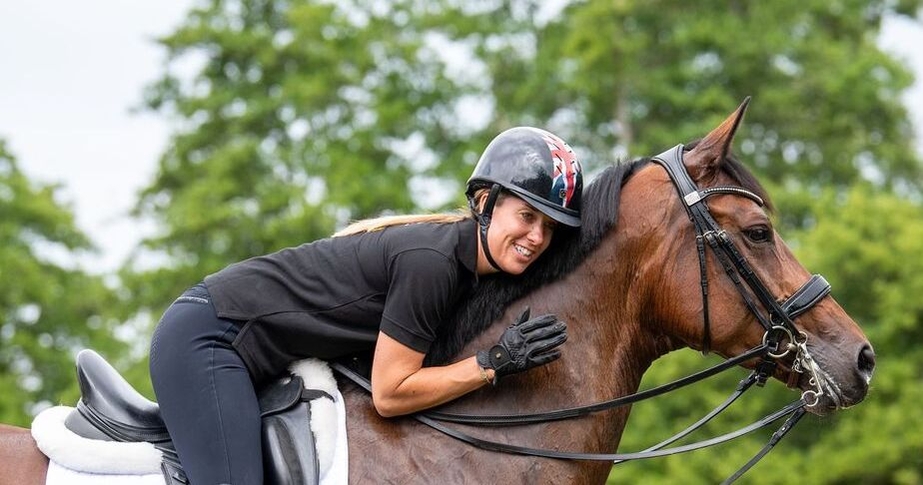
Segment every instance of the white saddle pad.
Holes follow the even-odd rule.
[[[87,439],[76,435],[64,426],[64,420],[74,408],[57,405],[38,414],[32,423],[32,434],[39,448],[50,459],[46,485],[164,485],[164,480],[160,468],[162,455],[150,442],[126,443]],[[328,365],[324,362],[316,359],[307,359],[294,364],[289,368],[304,379],[306,388],[323,390],[335,398],[335,403],[323,397],[311,401],[312,413],[311,428],[315,435],[322,485],[339,485],[348,483],[348,452],[345,405]]]

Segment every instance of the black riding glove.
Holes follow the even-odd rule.
[[[543,315],[529,320],[530,311],[528,307],[513,325],[505,330],[498,343],[489,350],[477,351],[476,358],[478,365],[485,369],[489,368],[495,371],[494,383],[503,376],[519,372],[554,361],[560,357],[561,351],[555,348],[567,341],[566,324],[553,315]]]

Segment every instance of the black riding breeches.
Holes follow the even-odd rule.
[[[182,465],[192,485],[210,485],[226,483],[235,485],[262,484],[261,426],[258,402],[252,381],[243,361],[231,345],[239,330],[238,323],[217,317],[206,288],[200,284],[188,290],[167,309],[153,334],[150,353],[150,374],[163,419],[173,440]]]

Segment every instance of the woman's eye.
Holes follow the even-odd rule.
[[[755,227],[757,228],[752,228],[745,231],[747,238],[756,243],[764,243],[770,241],[772,238],[772,232],[769,228],[765,227]]]

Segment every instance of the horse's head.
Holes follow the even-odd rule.
[[[691,148],[679,147],[658,157],[642,172],[648,198],[657,192],[658,202],[648,207],[644,225],[667,227],[669,236],[659,244],[657,260],[672,262],[651,274],[661,292],[651,297],[662,303],[648,305],[656,324],[666,325],[671,347],[688,346],[707,352],[712,351],[730,359],[766,342],[775,345],[770,358],[777,363],[771,374],[792,387],[803,389],[811,411],[819,415],[860,402],[866,395],[876,359],[869,342],[854,320],[826,293],[830,290],[824,279],[811,277],[773,227],[768,199],[757,181],[729,153],[731,142],[746,108],[747,100],[729,118]],[[762,361],[755,358],[744,365],[754,367]]]

